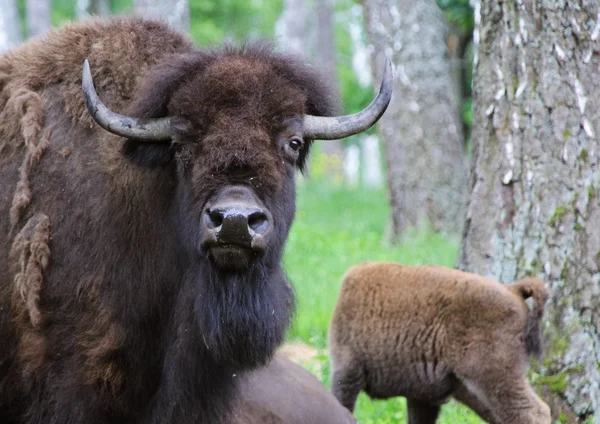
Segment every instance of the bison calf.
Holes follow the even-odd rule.
[[[541,320],[547,295],[542,281],[536,278],[528,278],[507,286],[474,274],[437,266],[410,267],[389,263],[366,263],[351,268],[345,276],[330,328],[329,341],[333,365],[332,384],[334,396],[352,412],[358,393],[363,389],[371,398],[384,399],[400,395],[407,398],[409,424],[435,423],[441,407],[451,396],[470,407],[489,423],[516,424],[550,423],[549,407],[535,395],[525,376],[530,355],[540,356],[541,350]],[[531,297],[535,300],[535,307],[530,310],[524,300]]]

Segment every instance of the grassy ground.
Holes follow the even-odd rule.
[[[329,364],[325,349],[327,329],[339,290],[340,278],[350,266],[365,260],[392,261],[413,265],[428,263],[453,266],[458,252],[458,240],[452,240],[424,229],[409,235],[399,246],[392,247],[385,244],[383,235],[388,221],[389,208],[385,190],[350,189],[330,186],[319,181],[309,180],[299,185],[297,217],[288,242],[285,258],[286,270],[297,292],[298,307],[294,323],[289,334],[289,341],[301,341],[317,349],[319,355],[306,366],[329,387]],[[387,401],[373,401],[361,393],[354,416],[363,424],[406,422],[405,400],[400,398]],[[440,422],[444,424],[457,423],[482,423],[475,415],[465,408],[452,402],[443,408]]]

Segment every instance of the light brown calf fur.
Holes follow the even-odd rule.
[[[277,354],[271,362],[265,367],[250,373],[242,384],[240,392],[240,403],[232,424],[355,424],[356,420],[352,416],[320,382],[315,376],[301,366],[288,359],[281,354]]]
[[[507,285],[473,274],[437,266],[410,267],[391,263],[365,263],[351,268],[343,279],[341,291],[330,326],[329,343],[333,365],[332,382],[333,393],[343,405],[352,411],[358,394],[363,389],[371,398],[384,399],[401,395],[407,398],[409,424],[436,423],[441,405],[452,397],[467,405],[490,424],[547,424],[551,421],[549,408],[535,393],[526,379],[529,357],[541,352],[541,320],[547,295],[543,282],[536,278],[529,278]],[[536,301],[531,311],[524,300],[531,297]]]

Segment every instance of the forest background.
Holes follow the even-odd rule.
[[[381,123],[366,133],[340,141],[317,143],[305,176],[298,175],[298,213],[285,253],[286,269],[298,295],[298,309],[284,349],[329,386],[329,362],[327,354],[327,328],[338,293],[341,275],[352,265],[367,260],[386,260],[412,265],[428,263],[456,267],[487,275],[507,283],[527,275],[537,275],[547,280],[551,294],[544,326],[546,349],[543,361],[533,362],[529,376],[539,394],[551,405],[556,423],[600,422],[594,414],[600,406],[600,219],[598,151],[600,84],[592,77],[600,72],[600,5],[587,1],[504,2],[489,0],[219,0],[0,0],[0,52],[67,22],[99,15],[135,13],[162,18],[188,34],[198,45],[207,46],[227,40],[238,42],[260,38],[272,39],[279,49],[306,57],[337,85],[346,114],[365,108],[376,90],[385,54],[393,59],[395,75],[394,98]],[[406,420],[405,400],[373,401],[361,394],[355,415],[361,423],[388,423]],[[474,413],[452,402],[443,408],[441,423],[481,423]]]

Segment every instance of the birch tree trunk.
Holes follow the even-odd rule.
[[[51,28],[51,7],[50,0],[26,0],[26,10],[27,32],[30,38],[36,36],[43,34]]]
[[[444,16],[434,0],[363,0],[366,16],[366,27],[375,52],[373,56],[373,69],[376,74],[376,81],[380,80],[384,55],[390,55],[395,66],[394,94],[390,106],[380,121],[380,127],[384,141],[388,172],[388,184],[392,208],[392,237],[397,238],[407,227],[420,226],[428,220],[435,230],[456,233],[460,232],[464,221],[467,181],[467,167],[460,115],[460,106],[456,87],[451,76],[447,55],[446,37],[448,28]]]
[[[0,54],[6,50],[17,46],[21,40],[21,35],[19,23],[20,22],[17,9],[16,0],[0,0],[0,25]]]
[[[564,413],[569,423],[581,421],[595,412],[595,423],[600,423],[600,147],[598,139],[600,128],[600,43],[600,1],[562,0],[500,2],[493,0],[476,0],[475,5],[476,26],[474,40],[477,44],[474,75],[474,99],[473,156],[470,186],[472,190],[459,261],[460,268],[510,282],[527,275],[537,275],[545,279],[551,292],[545,315],[546,353],[532,378],[551,407],[555,418]]]
[[[106,16],[110,14],[110,4],[109,0],[76,0],[76,15],[77,19],[82,20],[87,18],[91,16]]]
[[[149,18],[162,19],[174,28],[184,33],[189,33],[190,19],[189,8],[189,4],[188,0],[134,0],[134,6],[136,14]]]
[[[283,11],[280,17],[276,23],[276,33],[280,45],[284,50],[296,55],[307,57],[309,56],[310,46],[308,42],[310,32],[308,29],[308,9],[307,0],[283,0]]]
[[[333,86],[338,87],[336,59],[336,48],[334,28],[335,28],[334,15],[335,0],[315,0],[316,23],[315,34],[316,34],[315,55],[314,61],[316,65],[329,80]],[[323,153],[328,156],[328,162],[330,165],[328,170],[329,176],[335,179],[343,179],[344,161],[344,152],[343,145],[341,140],[331,140],[320,144]]]

